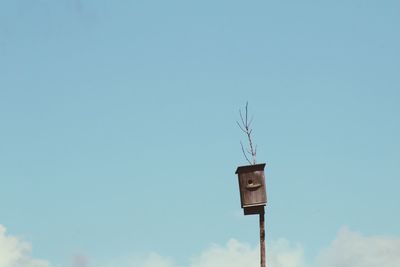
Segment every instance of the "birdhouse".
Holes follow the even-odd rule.
[[[236,174],[238,174],[239,186],[240,194],[241,206],[244,210],[245,215],[255,214],[259,214],[264,212],[264,207],[267,202],[266,187],[264,169],[266,164],[258,164],[254,165],[241,166],[236,169]]]

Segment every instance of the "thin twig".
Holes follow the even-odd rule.
[[[253,144],[252,137],[251,135],[253,131],[254,130],[250,128],[253,120],[253,116],[249,121],[248,118],[249,118],[248,113],[248,102],[246,102],[245,110],[245,114],[244,118],[241,110],[239,110],[240,119],[242,124],[239,123],[239,121],[236,121],[238,126],[246,135],[249,143],[249,148],[245,149],[242,142],[240,142],[241,144],[243,154],[246,160],[251,164],[256,164],[256,161],[257,145],[254,149]],[[251,162],[247,156],[248,153],[252,157],[252,161]],[[247,150],[247,154],[246,153]]]
[[[249,163],[249,164],[253,164],[252,163],[248,158],[245,152],[244,147],[242,143],[243,142],[240,142],[243,154],[245,158]]]
[[[246,133],[246,130],[243,129],[241,125],[240,125],[238,121],[236,121],[237,124],[240,129],[245,133]]]

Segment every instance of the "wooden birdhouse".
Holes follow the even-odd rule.
[[[239,186],[240,194],[241,206],[244,210],[245,215],[255,214],[259,214],[264,213],[264,207],[267,202],[266,187],[264,169],[266,164],[257,164],[253,165],[241,166],[236,169],[236,174],[238,174]]]

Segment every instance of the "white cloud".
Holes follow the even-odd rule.
[[[257,267],[260,265],[259,260],[259,247],[251,247],[250,245],[242,243],[232,238],[225,246],[213,245],[199,256],[194,258],[190,267],[240,267],[244,266],[249,267]],[[304,266],[303,251],[299,245],[292,245],[287,240],[282,239],[271,243],[267,249],[268,265],[276,267],[300,267]]]
[[[285,239],[280,239],[277,241],[272,241],[270,247],[269,252],[267,256],[269,266],[284,267],[304,267],[306,266],[304,258],[303,247],[299,244],[295,244],[291,243]]]
[[[298,244],[294,244],[284,239],[270,242],[267,246],[267,266],[280,267],[305,267],[309,266],[322,267],[400,267],[400,238],[396,237],[380,236],[365,236],[347,229],[343,227],[338,233],[335,239],[313,259],[306,263],[302,246]],[[254,247],[231,238],[226,245],[220,245],[214,244],[199,255],[193,258],[189,267],[259,267],[259,246]],[[166,261],[162,267],[179,267],[169,262],[169,266]],[[140,267],[154,267],[149,260],[147,265],[137,265]],[[163,261],[162,257],[158,256],[158,261]]]
[[[254,266],[255,267],[259,265],[258,256],[258,250],[249,246],[249,245],[241,243],[237,240],[231,239],[226,246],[222,246],[214,244],[210,248],[205,251],[199,256],[194,258],[192,261],[191,267],[223,267],[228,266],[233,267],[246,266],[250,267]]]
[[[234,239],[231,239],[224,245],[213,244],[198,256],[194,257],[188,267],[257,267],[260,265],[259,260],[259,247],[257,246],[253,247],[248,244],[240,242]],[[271,255],[271,266],[278,267],[303,267],[303,252],[300,246],[291,245],[288,241],[282,239],[276,242],[271,243],[269,251]],[[111,267],[181,267],[171,259],[163,257],[155,253],[151,253],[146,256],[134,256],[120,260],[114,261],[107,264],[95,264],[92,266]]]
[[[324,267],[400,267],[400,238],[381,236],[364,236],[358,233],[350,231],[346,228],[342,228],[339,232],[335,240],[325,249],[321,252],[316,261],[317,266]]]
[[[267,266],[280,267],[305,267],[309,266],[322,267],[400,267],[400,238],[383,236],[365,236],[344,228],[339,231],[336,238],[312,260],[306,265],[302,246],[283,239],[267,243]],[[224,245],[213,244],[197,256],[193,257],[188,267],[259,267],[259,246],[254,246],[232,239]],[[13,236],[7,235],[4,227],[0,224],[0,267],[51,267],[47,261],[31,258],[31,247],[29,243]],[[107,263],[96,263],[90,264],[86,256],[74,257],[74,266],[88,267],[181,267],[173,259],[161,256],[155,253],[139,256],[137,255],[117,260],[113,260]]]
[[[31,248],[30,244],[16,237],[12,236],[6,234],[6,228],[0,224],[0,267],[49,267],[49,262],[42,260],[34,259],[30,256]]]

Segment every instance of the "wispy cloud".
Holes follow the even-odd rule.
[[[189,267],[259,267],[259,247],[243,243],[235,239],[231,239],[224,245],[213,244],[197,256],[193,257],[190,261]],[[302,248],[298,245],[291,244],[289,241],[282,239],[271,243],[269,250],[271,256],[268,264],[275,267],[304,267],[303,251]],[[164,257],[155,253],[151,253],[145,256],[134,256],[127,258],[113,261],[107,264],[95,264],[92,266],[111,267],[183,267],[170,258]]]
[[[252,247],[248,244],[242,243],[232,238],[225,246],[213,245],[202,253],[200,256],[194,258],[190,267],[243,267],[241,266],[255,267],[259,266],[259,247]],[[270,244],[268,251],[270,256],[268,262],[271,266],[278,267],[300,267],[304,266],[303,249],[298,245],[294,245],[285,239],[281,239]]]
[[[335,239],[314,258],[306,261],[303,248],[300,244],[293,243],[285,239],[270,242],[267,252],[268,262],[268,266],[281,267],[383,267],[400,267],[400,237],[378,236],[365,236],[361,234],[350,230],[346,228],[342,228],[338,233]],[[259,247],[247,244],[231,238],[225,245],[214,244],[192,259],[189,267],[259,267]],[[157,254],[151,254],[139,260],[112,265],[106,267],[183,267],[174,263],[171,259],[163,257]]]
[[[338,233],[336,238],[313,259],[306,262],[302,246],[283,239],[270,242],[267,252],[268,256],[268,265],[276,267],[389,267],[400,267],[400,238],[385,236],[366,236],[343,227]],[[259,267],[259,247],[243,243],[235,239],[231,239],[224,245],[213,244],[190,260],[189,267]],[[30,244],[16,237],[7,235],[5,228],[0,225],[0,267],[51,267],[48,261],[32,258],[31,253],[31,248]],[[176,263],[173,259],[154,253],[140,256],[136,254],[129,257],[111,260],[107,262],[90,264],[87,257],[83,254],[74,256],[73,263],[75,267],[173,267],[185,267]]]
[[[31,252],[31,245],[27,242],[20,239],[16,237],[8,235],[4,226],[0,225],[0,267],[49,267],[50,265],[47,261],[43,260],[37,259],[32,258],[30,254]]]
[[[347,228],[342,228],[339,232],[336,238],[330,245],[330,246],[323,250],[317,258],[317,266],[326,267],[400,267],[400,238],[385,236],[365,236],[359,233],[351,231]]]

